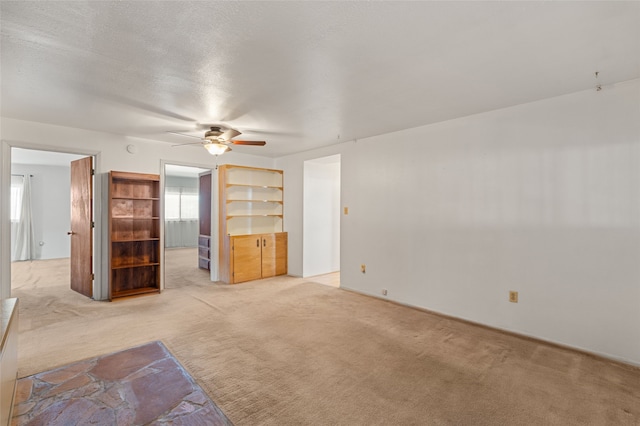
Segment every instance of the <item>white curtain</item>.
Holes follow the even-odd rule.
[[[176,220],[165,221],[165,247],[169,248],[176,247],[197,247],[198,243],[198,237],[199,225],[198,220],[184,220],[180,221]]]
[[[165,187],[165,247],[169,248],[176,247],[197,247],[199,230],[198,221],[198,193],[196,188],[174,187]]]
[[[18,216],[15,227],[15,234],[14,245],[12,253],[12,260],[30,260],[36,258],[36,249],[35,238],[33,230],[31,198],[31,179],[29,175],[25,175],[22,180],[22,191],[14,191],[16,194],[20,192],[20,200],[15,200],[17,213]],[[12,195],[15,193],[12,190]]]

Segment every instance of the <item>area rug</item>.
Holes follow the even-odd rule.
[[[88,424],[109,425],[134,425],[157,424],[192,425],[232,425],[225,415],[209,398],[160,341],[156,341],[141,346],[75,363],[20,379],[18,383],[14,412],[13,425],[84,425]]]

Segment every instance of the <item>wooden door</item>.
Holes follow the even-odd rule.
[[[198,266],[202,269],[210,270],[211,238],[211,194],[212,176],[210,171],[199,175],[199,233]]]
[[[262,278],[272,277],[276,275],[276,258],[277,254],[276,239],[274,234],[262,234],[260,236],[262,248]]]
[[[206,172],[199,175],[199,234],[205,236],[211,236],[211,193],[212,177],[211,172]]]
[[[287,233],[275,233],[275,249],[276,253],[275,264],[275,275],[282,275],[287,274],[288,270],[288,246]]]
[[[70,288],[88,297],[93,297],[92,255],[93,251],[92,207],[93,203],[92,166],[92,157],[88,157],[71,162],[71,183],[70,187],[71,209],[71,229],[68,233],[71,239],[70,244]]]
[[[245,236],[238,236],[232,237],[233,265],[233,275],[231,281],[234,283],[238,283],[258,279],[260,279],[262,275],[261,242],[260,235],[247,235]]]

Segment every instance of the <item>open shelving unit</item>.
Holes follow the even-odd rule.
[[[283,171],[279,170],[230,165],[224,165],[219,168],[220,216],[220,273],[222,282],[235,283],[287,273],[287,234],[283,232]]]
[[[236,166],[225,166],[225,220],[226,229],[224,234],[233,235],[244,235],[248,234],[282,232],[283,226],[283,179],[282,171],[276,170],[251,168]]]
[[[109,234],[110,238],[109,251],[110,270],[109,289],[109,299],[148,293],[156,293],[160,291],[160,198],[159,175],[113,171],[109,172]]]

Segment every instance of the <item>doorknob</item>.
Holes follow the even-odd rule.
[[[72,235],[76,234],[76,233],[72,231],[68,231],[67,234],[68,235]]]

